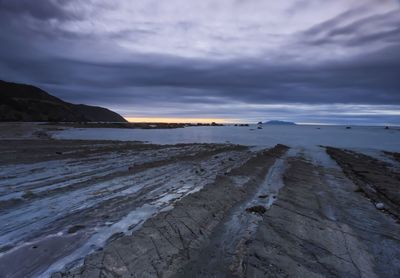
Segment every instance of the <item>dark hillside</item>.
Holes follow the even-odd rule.
[[[29,85],[0,81],[0,121],[4,121],[51,122],[127,122],[124,118],[118,114],[105,108],[79,104],[79,105],[69,103],[51,95],[37,87]]]

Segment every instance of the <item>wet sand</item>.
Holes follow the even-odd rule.
[[[387,161],[345,149],[319,147],[311,148],[276,146],[268,149],[228,144],[198,144],[156,145],[137,142],[70,140],[52,140],[45,134],[54,127],[24,129],[19,127],[2,134],[0,148],[0,277],[168,277],[400,277],[400,226],[398,218],[400,175],[395,165],[387,163],[396,155],[392,152],[379,154],[388,157]]]

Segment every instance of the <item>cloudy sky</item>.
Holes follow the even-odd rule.
[[[400,0],[294,0],[280,1],[258,0],[205,0],[199,1],[177,0],[84,0],[0,0],[0,79],[36,85],[67,101],[105,106],[120,113],[125,117],[141,120],[149,118],[216,119],[230,122],[235,121],[252,122],[272,119],[289,120],[306,123],[400,124]]]

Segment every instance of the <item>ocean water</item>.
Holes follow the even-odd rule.
[[[109,140],[136,141],[141,141],[158,144],[197,143],[230,143],[257,146],[264,146],[269,147],[279,143],[294,147],[313,147],[321,145],[357,149],[357,148],[375,150],[400,151],[400,128],[385,129],[382,127],[369,127],[353,126],[350,130],[343,126],[314,126],[308,125],[284,126],[264,125],[263,129],[258,129],[254,124],[249,127],[237,127],[233,126],[211,127],[191,127],[175,129],[111,129],[101,128],[79,129],[69,129],[62,131],[54,132],[53,137],[57,139]]]

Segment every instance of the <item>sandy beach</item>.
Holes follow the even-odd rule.
[[[164,144],[143,143],[138,141],[55,139],[65,131],[74,133],[74,129],[49,125],[4,123],[1,134],[0,157],[0,277],[7,277],[398,277],[400,273],[400,208],[399,187],[400,177],[398,151],[360,149],[290,144],[274,144],[270,147],[230,143]],[[208,127],[218,133],[224,127]]]

